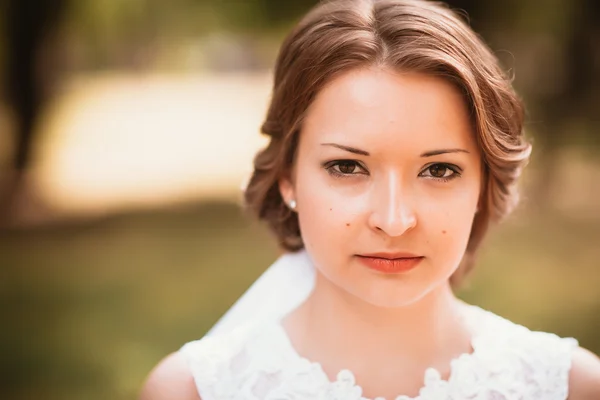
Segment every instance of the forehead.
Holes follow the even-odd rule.
[[[421,149],[434,144],[438,146],[461,146],[475,151],[475,144],[467,108],[462,95],[454,85],[442,78],[418,73],[400,72],[379,68],[366,68],[349,71],[337,77],[322,89],[309,109],[303,127],[303,135],[306,141],[337,140],[370,146],[370,150],[399,148],[395,144],[403,148],[412,147]]]

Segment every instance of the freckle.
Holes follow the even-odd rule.
[[[349,227],[350,225],[350,223],[346,223],[346,226]]]
[[[442,230],[442,234],[446,234],[447,233],[446,230]]]
[[[330,208],[330,211],[332,211],[332,208]]]

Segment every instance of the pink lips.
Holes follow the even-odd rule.
[[[385,273],[398,273],[407,272],[417,267],[424,257],[415,255],[408,253],[372,253],[374,254],[357,255],[358,259],[365,265],[371,269]]]

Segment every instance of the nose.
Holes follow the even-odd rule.
[[[400,180],[396,173],[389,173],[385,179],[373,193],[371,210],[369,220],[370,226],[377,231],[381,231],[391,237],[400,236],[415,227],[417,223],[417,217],[413,205],[415,200],[408,190],[402,189]]]

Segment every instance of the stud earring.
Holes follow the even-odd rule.
[[[289,207],[291,210],[295,210],[297,206],[297,204],[295,200],[293,198],[289,203]]]

